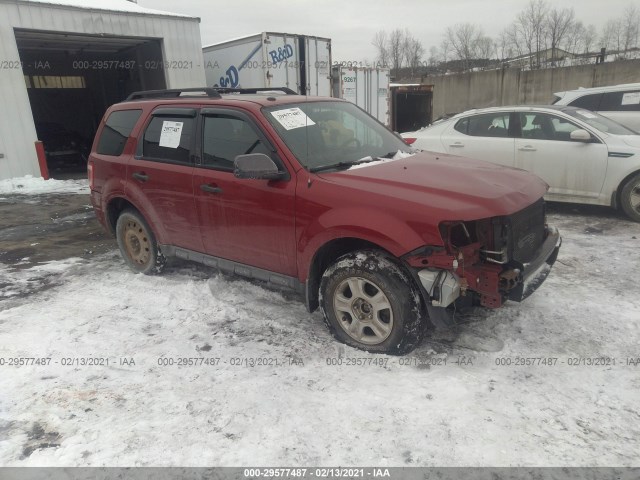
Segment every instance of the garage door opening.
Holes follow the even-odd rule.
[[[432,98],[433,94],[431,85],[397,85],[391,87],[392,117],[390,122],[392,130],[400,133],[417,130],[430,124],[432,119]]]
[[[50,175],[55,178],[65,178],[82,175],[86,172],[86,162],[96,130],[104,113],[109,106],[123,100],[133,91],[166,88],[161,40],[152,38],[106,36],[14,29],[38,139],[43,142]]]

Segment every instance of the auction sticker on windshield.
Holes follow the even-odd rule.
[[[299,107],[291,108],[270,112],[273,117],[287,130],[290,130],[315,124]]]

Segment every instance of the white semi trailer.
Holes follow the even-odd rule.
[[[207,87],[254,88],[287,87],[302,95],[331,96],[331,39],[305,35],[269,32],[257,34],[203,47]]]
[[[332,69],[333,77],[333,96],[351,101],[388,127],[390,123],[389,92],[389,68],[381,68],[355,67],[340,65],[335,65]]]

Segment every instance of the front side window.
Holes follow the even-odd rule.
[[[472,116],[459,120],[454,127],[457,131],[470,136],[495,137],[509,137],[509,120],[510,116],[509,112],[496,112],[498,113],[482,114]]]
[[[521,137],[527,139],[548,140],[556,140],[555,131],[552,121],[552,117],[548,114],[532,112],[525,113],[520,113]]]
[[[235,157],[239,155],[255,153],[270,155],[270,150],[258,136],[249,123],[242,119],[229,115],[222,114],[218,115],[208,115],[204,117],[202,162],[204,166],[224,170],[233,170]]]
[[[137,109],[135,110],[125,110],[115,111],[110,114],[105,124],[98,142],[97,151],[98,154],[114,156],[118,156],[122,154],[126,142],[141,114],[142,110]]]
[[[570,135],[572,131],[584,129],[585,128],[566,118],[545,113],[528,112],[526,113],[520,113],[520,117],[522,138],[557,141],[571,141]],[[583,110],[585,116],[583,121],[590,117],[597,118],[598,114]]]
[[[194,119],[180,116],[154,116],[146,129],[144,134],[142,155],[146,159],[151,160],[164,161],[174,163],[190,164],[190,151],[192,139],[194,123]]]

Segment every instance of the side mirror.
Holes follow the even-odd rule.
[[[593,139],[590,133],[583,129],[577,129],[570,132],[570,138],[572,141],[589,142]]]
[[[277,166],[270,157],[264,154],[258,153],[253,154],[237,155],[234,161],[234,176],[243,179],[255,179],[272,180],[284,178],[287,174],[279,171]]]

